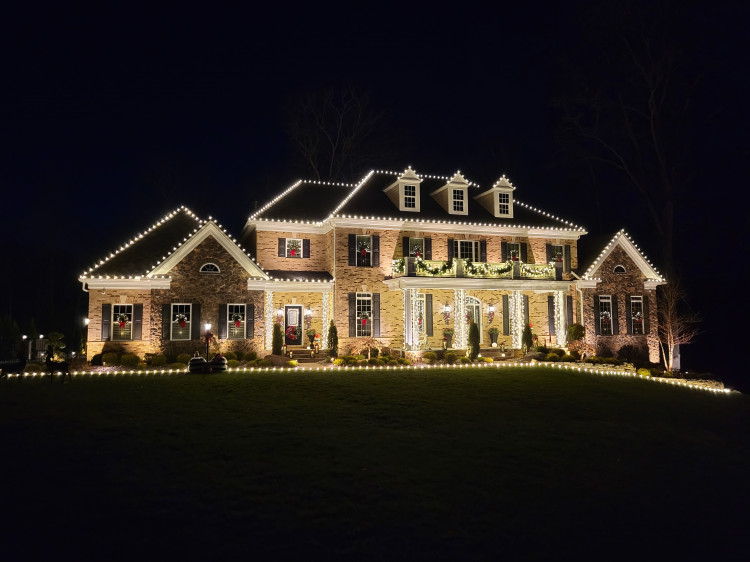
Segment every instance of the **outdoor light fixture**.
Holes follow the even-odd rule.
[[[206,346],[206,359],[208,362],[209,358],[209,347],[210,341],[213,335],[210,331],[211,327],[211,323],[205,323],[204,326],[205,330]]]
[[[451,308],[449,304],[447,302],[444,306],[444,310],[446,313],[450,313]]]
[[[90,319],[88,318],[84,318],[83,322],[84,326],[88,326],[90,322]]]

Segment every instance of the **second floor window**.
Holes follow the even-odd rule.
[[[513,261],[517,261],[521,259],[521,247],[520,243],[509,242],[507,246],[508,248],[508,259]]]
[[[286,257],[293,258],[302,258],[302,239],[286,238]]]
[[[372,236],[364,236],[358,235],[356,238],[356,266],[362,266],[369,267],[371,266],[372,242]]]
[[[116,304],[112,306],[112,341],[132,340],[133,320],[133,306],[131,305]]]
[[[425,257],[424,244],[424,238],[413,238],[409,237],[409,256],[416,257]]]
[[[454,240],[454,256],[459,259],[466,259],[472,261],[480,261],[480,254],[479,241],[465,240]]]
[[[551,258],[553,262],[563,262],[564,253],[563,255],[564,250],[562,245],[550,245]]]

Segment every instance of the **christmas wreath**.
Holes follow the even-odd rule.
[[[175,320],[179,325],[181,328],[185,328],[187,320],[187,317],[183,314],[178,314],[175,319]]]
[[[414,245],[411,249],[411,253],[416,257],[421,257],[422,251],[422,245],[418,244]]]
[[[294,341],[297,340],[297,327],[295,326],[288,326],[285,332],[287,339]]]
[[[368,241],[361,240],[358,244],[358,248],[362,256],[366,256],[366,252],[370,250],[370,245]]]
[[[232,314],[232,319],[234,322],[237,329],[241,326],[241,322],[243,321],[243,317],[240,313],[236,312]]]
[[[642,323],[642,313],[640,312],[636,312],[633,316],[633,317],[638,323]]]
[[[300,245],[298,240],[293,240],[287,241],[287,247],[290,253],[291,257],[296,257],[298,252],[300,251]]]
[[[122,313],[118,315],[117,320],[121,329],[123,329],[127,323],[129,319],[128,320],[128,315],[124,313]]]
[[[611,313],[608,311],[601,311],[600,316],[601,320],[605,323],[609,323],[611,318]]]
[[[369,314],[365,312],[362,312],[360,316],[361,323],[364,327],[366,325],[369,318]]]

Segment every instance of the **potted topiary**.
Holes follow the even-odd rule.
[[[493,326],[488,329],[489,337],[490,335],[491,346],[493,347],[497,347],[497,340],[499,332],[498,328]]]
[[[443,333],[445,345],[445,348],[451,348],[452,339],[454,332],[455,331],[451,328],[444,328]]]
[[[312,328],[310,328],[306,330],[306,334],[308,337],[310,342],[310,346],[312,349],[316,335],[316,330]]]

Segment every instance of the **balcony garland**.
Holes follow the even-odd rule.
[[[512,261],[508,261],[501,265],[496,267],[491,266],[485,263],[481,263],[477,264],[469,260],[465,260],[464,265],[465,271],[472,275],[501,275],[510,272],[513,267]]]
[[[448,261],[444,262],[441,266],[430,267],[420,258],[416,258],[416,262],[415,265],[417,270],[430,275],[434,276],[438,275],[442,275],[452,270],[453,266],[453,261]]]
[[[522,262],[520,265],[520,270],[523,275],[531,277],[540,277],[549,276],[553,275],[554,271],[554,265],[549,265],[542,267],[534,267],[529,265]]]
[[[396,260],[393,262],[393,273],[396,274],[400,274],[404,273],[405,269],[405,258],[401,258]]]

